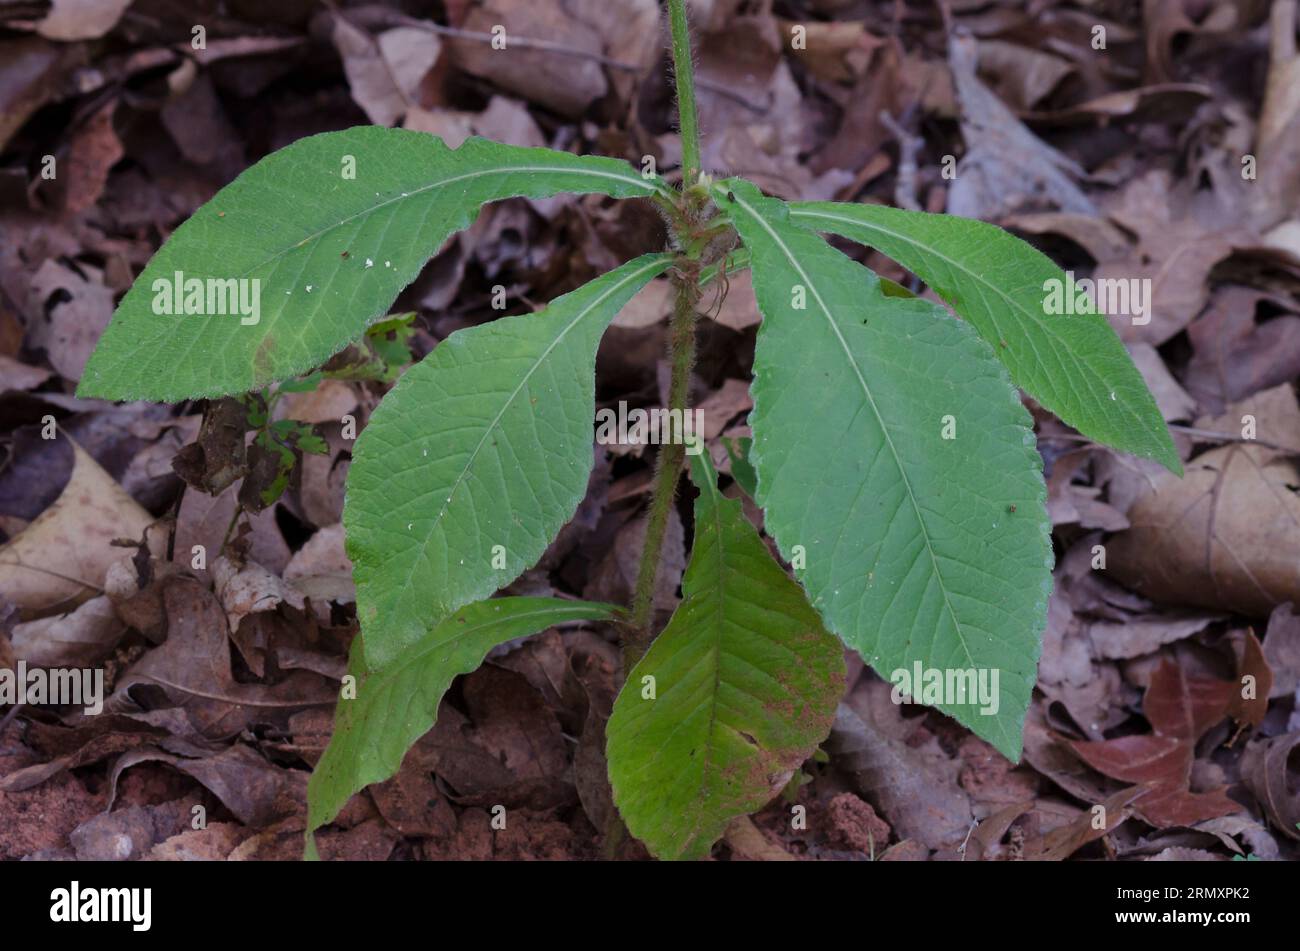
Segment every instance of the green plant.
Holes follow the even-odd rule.
[[[655,202],[670,225],[672,249],[638,258],[553,301],[545,310],[457,331],[397,380],[356,443],[344,518],[361,622],[331,743],[311,779],[309,833],[330,821],[357,790],[395,774],[408,748],[433,724],[441,697],[457,674],[474,670],[494,645],[570,620],[608,621],[622,626],[627,676],[608,725],[608,764],[615,801],[628,828],[659,857],[704,856],[729,821],[775,796],[828,732],[844,677],[839,637],[880,671],[994,671],[996,697],[929,695],[918,681],[912,690],[1018,760],[1050,590],[1052,557],[1041,461],[1015,383],[1086,436],[1182,470],[1152,397],[1103,315],[1052,316],[1044,310],[1044,281],[1069,282],[1049,259],[998,228],[978,222],[863,205],[779,202],[740,178],[715,181],[702,172],[684,0],[669,1],[684,164],[680,188],[619,161],[471,140],[453,151],[431,136],[370,126],[303,139],[251,167],[177,230],[129,290],[87,368],[79,393],[103,398],[173,400],[246,394],[309,372],[364,334],[371,354],[353,374],[391,380],[403,343],[383,340],[389,306],[451,233],[466,226],[484,202],[580,191]],[[800,583],[792,582],[732,501],[723,497],[708,457],[695,457],[696,537],[678,610],[656,639],[651,610],[664,533],[686,456],[680,419],[658,454],[644,550],[630,608],[551,599],[490,597],[537,561],[580,502],[590,474],[596,345],[609,322],[636,292],[664,272],[672,281],[670,410],[685,410],[702,289],[748,265],[762,318],[754,363],[752,440],[726,444],[736,482],[764,509],[765,526]],[[830,231],[879,249],[922,277],[964,320],[889,283],[824,242],[815,232]]]

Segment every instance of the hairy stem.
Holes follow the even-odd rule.
[[[682,249],[672,276],[675,293],[674,312],[670,327],[668,354],[672,369],[669,396],[670,416],[684,421],[690,373],[695,357],[695,325],[700,293],[700,248],[690,232],[698,222],[699,202],[687,193],[700,177],[700,151],[689,30],[684,0],[668,0],[669,17],[683,156],[683,192],[674,226],[676,246]],[[645,539],[632,602],[630,631],[624,645],[624,670],[625,676],[645,652],[651,638],[655,587],[665,534],[684,457],[684,432],[672,432],[658,453]]]
[[[665,535],[685,454],[684,433],[676,429],[658,453],[646,533],[631,610],[631,630],[624,649],[624,666],[625,674],[643,656],[651,637],[655,588]],[[675,289],[675,305],[669,333],[669,354],[671,365],[669,396],[670,417],[681,424],[686,414],[689,378],[695,356],[695,328],[698,302],[700,297],[698,261],[681,261],[672,278]]]
[[[653,624],[654,595],[665,535],[685,455],[684,433],[676,428],[658,452],[652,490],[652,497],[629,622],[622,640],[622,677],[626,679],[637,662],[643,657],[654,637]],[[672,368],[669,393],[669,408],[679,410],[678,419],[684,425],[690,373],[695,359],[695,327],[700,294],[699,261],[682,258],[674,272],[675,302],[669,337],[669,352]],[[616,859],[628,833],[616,809],[611,811],[606,827],[603,851],[605,859]]]
[[[654,597],[664,540],[685,456],[685,426],[690,374],[695,358],[695,329],[701,290],[701,238],[709,234],[701,212],[706,200],[696,193],[687,193],[699,180],[701,172],[700,150],[689,33],[684,0],[668,0],[683,160],[683,191],[676,196],[675,207],[669,207],[674,246],[680,249],[672,275],[675,297],[668,344],[671,373],[669,392],[669,418],[677,421],[657,455],[646,533],[638,569],[629,622],[622,641],[623,677],[627,677],[653,641]],[[628,834],[616,809],[612,810],[605,829],[604,856],[615,859]]]
[[[682,150],[684,188],[689,188],[696,183],[702,170],[693,67],[685,0],[668,0],[674,70],[677,93],[679,122]]]

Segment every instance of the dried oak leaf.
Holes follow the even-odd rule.
[[[1147,788],[1134,802],[1135,812],[1154,827],[1183,826],[1240,811],[1241,807],[1227,796],[1224,787],[1194,793],[1190,788],[1196,741],[1228,715],[1238,689],[1236,683],[1186,676],[1180,666],[1165,658],[1152,675],[1142,709],[1155,732],[1099,741],[1072,741],[1069,745],[1082,760],[1102,774],[1127,783],[1144,784]]]

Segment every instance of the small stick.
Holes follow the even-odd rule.
[[[895,190],[895,201],[898,206],[907,210],[920,211],[921,207],[917,198],[917,188],[916,184],[917,166],[916,156],[923,142],[922,137],[909,133],[889,111],[882,110],[879,116],[880,120],[897,140],[899,148],[899,161],[898,174]]]

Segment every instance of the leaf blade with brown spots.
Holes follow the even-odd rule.
[[[695,547],[683,581],[684,600],[663,632],[629,675],[607,726],[607,758],[615,802],[630,831],[661,859],[702,859],[733,818],[748,814],[768,802],[828,732],[845,681],[842,647],[823,627],[798,585],[774,562],[737,501],[723,498],[716,488],[717,476],[703,454],[694,459],[693,477],[701,489],[696,505]],[[654,677],[655,698],[647,697],[645,677]]]

